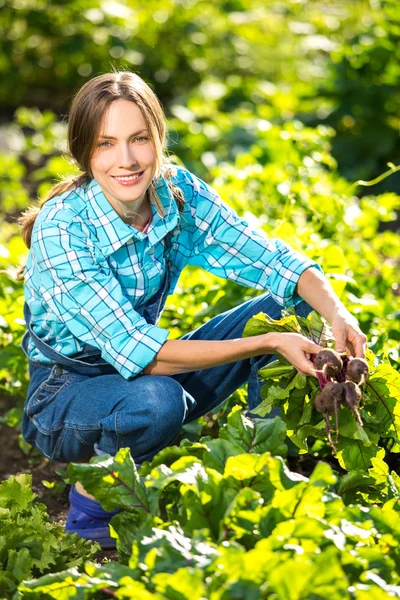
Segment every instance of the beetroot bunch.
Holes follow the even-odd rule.
[[[351,410],[360,426],[363,426],[358,409],[361,398],[361,392],[360,388],[368,374],[368,365],[364,359],[350,357],[346,354],[339,354],[331,349],[325,349],[312,357],[321,391],[315,398],[314,403],[316,410],[324,415],[328,440],[335,453],[336,447],[331,438],[331,431],[330,416],[335,414],[336,434],[336,444],[338,437],[338,411],[341,406],[345,406]]]

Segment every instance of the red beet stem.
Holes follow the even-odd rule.
[[[316,371],[317,378],[320,386],[320,388],[322,391],[325,385],[326,385],[327,381],[323,375],[322,372]]]

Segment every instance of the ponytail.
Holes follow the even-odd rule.
[[[89,176],[86,174],[81,174],[79,175],[70,177],[65,179],[54,185],[40,203],[40,206],[30,206],[27,210],[23,212],[21,216],[18,220],[18,225],[20,226],[23,239],[27,247],[30,248],[31,244],[32,231],[35,220],[44,204],[53,197],[60,195],[69,190],[72,190],[79,186],[83,185],[89,181]],[[19,267],[16,276],[18,280],[22,280],[26,264],[26,260],[23,260]]]

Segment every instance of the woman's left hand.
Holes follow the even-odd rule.
[[[345,309],[336,314],[332,320],[331,323],[332,332],[336,342],[336,352],[342,352],[348,350],[352,356],[357,357],[365,358],[367,343],[367,338],[360,328],[357,319]]]

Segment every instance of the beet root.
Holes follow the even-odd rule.
[[[314,401],[314,405],[317,411],[325,415],[326,428],[329,444],[336,453],[336,447],[331,438],[331,427],[329,417],[330,414],[335,414],[336,443],[338,438],[338,410],[339,406],[344,399],[345,391],[341,383],[335,382],[328,382],[320,393],[316,397]]]
[[[353,358],[348,362],[346,370],[346,374],[348,379],[357,384],[361,385],[365,380],[368,374],[368,364],[364,359],[360,358]]]
[[[317,395],[314,401],[314,406],[318,412],[322,413],[335,414],[337,406],[341,403],[344,398],[344,389],[340,383],[336,382],[328,382],[324,387],[322,391]]]
[[[336,378],[340,373],[343,367],[343,363],[341,358],[339,354],[335,351],[331,349],[324,349],[317,354],[314,361],[314,366],[316,370],[321,372],[328,378]]]
[[[363,428],[363,424],[357,407],[359,405],[361,398],[361,392],[357,384],[353,381],[348,380],[340,385],[343,387],[344,393],[344,403],[353,413],[359,425]]]

